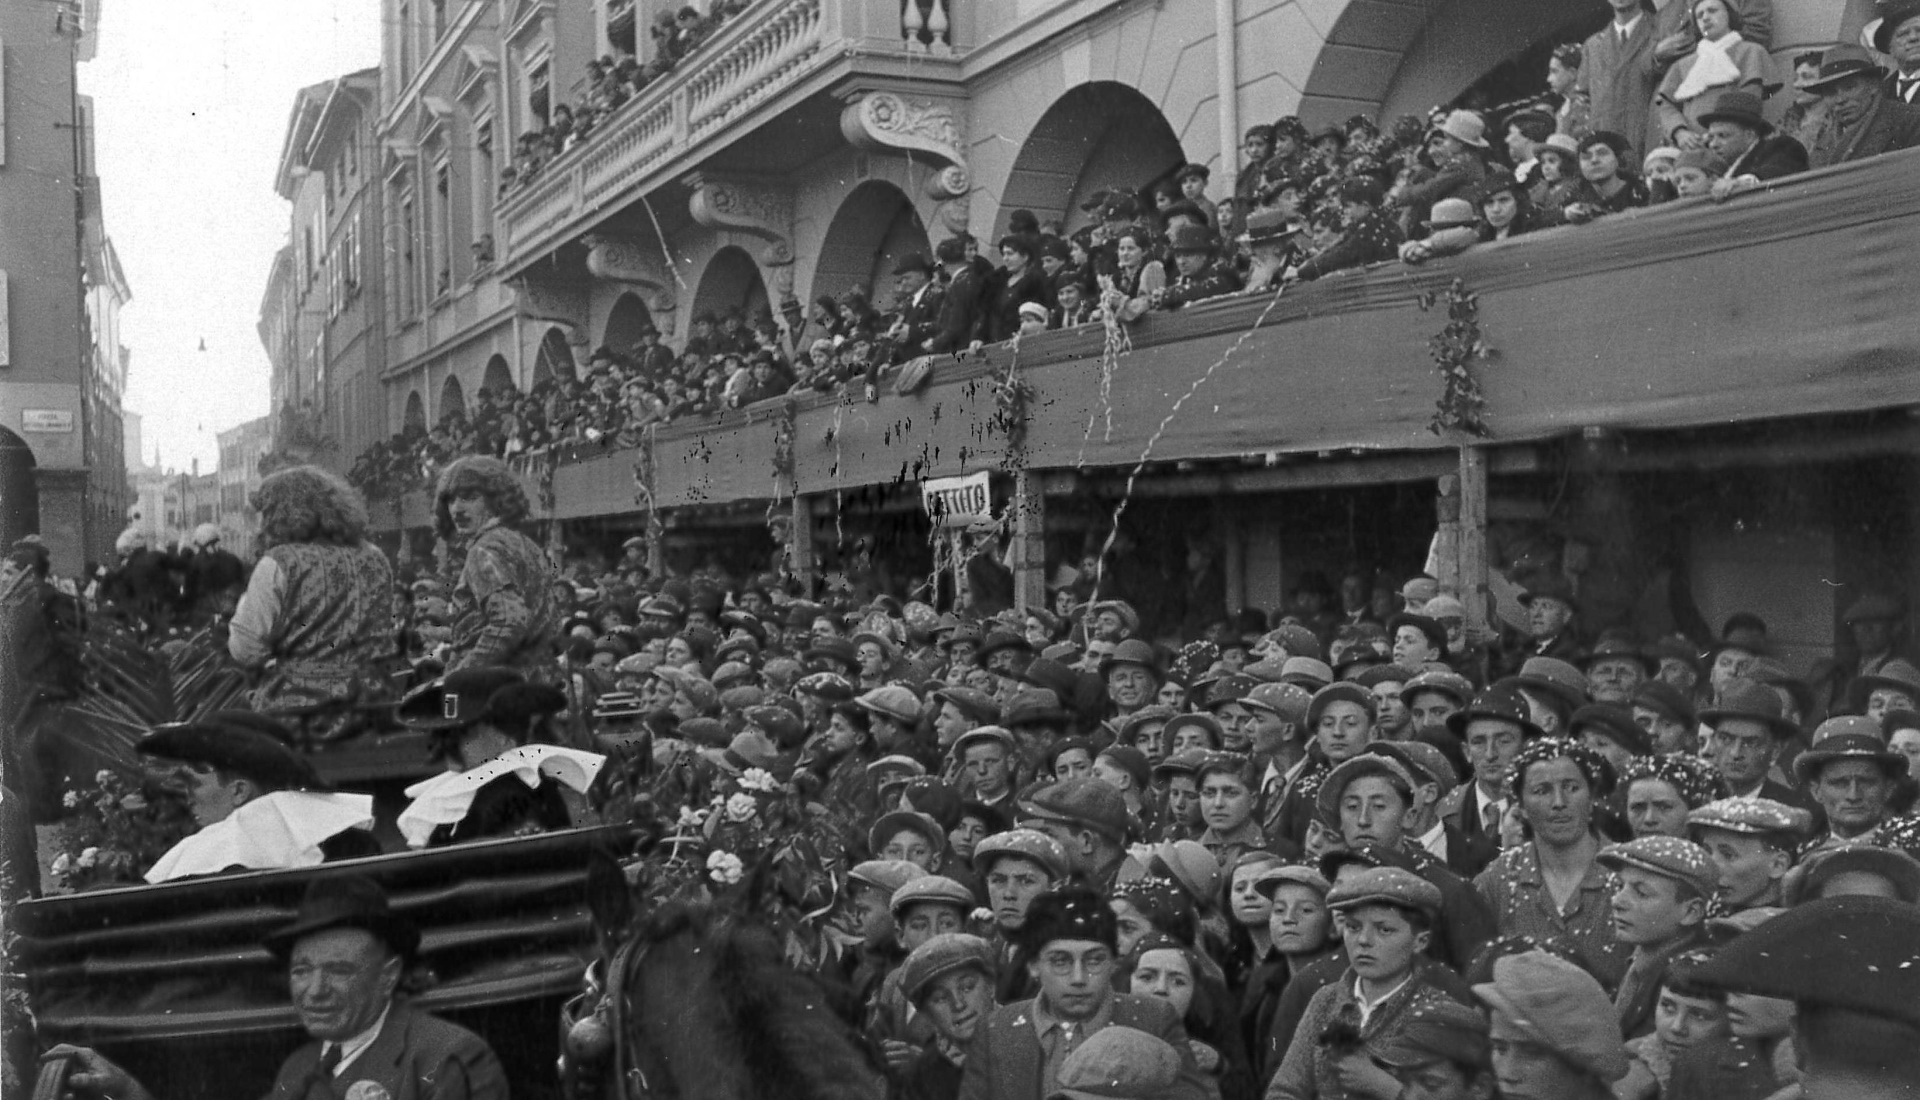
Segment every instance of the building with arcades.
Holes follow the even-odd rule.
[[[1609,573],[1628,557],[1687,575],[1710,616],[1726,612],[1756,583],[1801,593],[1778,628],[1789,649],[1830,644],[1839,602],[1862,587],[1920,589],[1911,551],[1920,520],[1911,396],[1920,390],[1920,324],[1879,297],[1891,286],[1850,258],[1901,239],[1916,212],[1880,187],[1899,165],[1836,169],[1735,206],[1715,224],[1700,207],[1669,208],[1483,249],[1431,268],[1354,271],[1267,302],[1221,301],[1141,322],[1117,357],[1098,330],[1057,333],[939,368],[928,390],[862,404],[813,396],[662,428],[636,449],[558,448],[539,472],[541,511],[576,546],[664,528],[657,560],[683,567],[725,542],[764,540],[767,513],[792,514],[796,559],[831,565],[861,533],[903,532],[894,551],[925,565],[929,539],[914,521],[920,479],[988,470],[1009,516],[1021,600],[1042,598],[1048,562],[1076,562],[1113,530],[1170,584],[1195,560],[1220,575],[1207,612],[1283,604],[1301,576],[1361,559],[1408,574],[1428,565],[1437,531],[1479,547],[1465,560],[1501,564],[1539,537]],[[1593,0],[754,0],[552,156],[517,157],[522,136],[550,132],[596,95],[588,63],[633,51],[646,63],[665,0],[385,0],[379,162],[386,222],[388,428],[436,423],[481,387],[527,389],[545,378],[578,377],[591,348],[624,348],[649,325],[677,344],[701,310],[788,310],[857,288],[884,299],[894,262],[959,232],[994,241],[1017,208],[1079,228],[1097,191],[1147,186],[1191,161],[1209,166],[1214,196],[1232,193],[1245,127],[1291,114],[1317,129],[1359,113],[1386,120],[1448,104],[1495,105],[1541,88],[1549,51],[1603,28],[1610,11]],[[1471,281],[1502,361],[1531,371],[1487,372],[1492,442],[1429,432],[1434,393],[1427,343],[1439,325],[1421,304],[1455,277]],[[1774,58],[1860,39],[1871,0],[1773,0]],[[983,447],[996,409],[986,379],[1019,371],[1035,391],[1022,448]],[[1622,614],[1648,577],[1615,578],[1609,606]],[[420,529],[428,513],[417,495],[387,518]],[[1845,301],[1849,325],[1818,324],[1809,308]]]

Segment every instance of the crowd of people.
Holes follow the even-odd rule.
[[[365,853],[369,808],[303,789],[311,774],[275,733],[273,714],[356,693],[372,668],[398,673],[397,721],[429,730],[448,775],[416,785],[397,826],[413,847],[523,834],[588,822],[595,778],[614,745],[701,775],[721,799],[777,789],[857,817],[860,836],[836,875],[841,956],[825,977],[849,990],[857,1027],[898,1097],[1039,1100],[1055,1097],[1650,1097],[1898,1096],[1919,1077],[1920,690],[1903,599],[1870,591],[1845,608],[1846,635],[1833,658],[1804,673],[1788,668],[1757,604],[1708,637],[1643,640],[1617,629],[1587,630],[1574,586],[1552,569],[1524,578],[1525,629],[1472,636],[1463,599],[1426,575],[1407,578],[1381,607],[1363,581],[1269,614],[1248,608],[1193,635],[1142,618],[1124,592],[1066,587],[1048,608],[943,612],[868,583],[817,590],[787,574],[653,576],[636,539],[617,562],[558,570],[523,532],[525,493],[498,459],[464,457],[443,471],[434,500],[446,571],[407,580],[364,544],[364,507],[341,480],[308,468],[275,473],[260,490],[267,549],[230,624],[233,657],[266,668],[253,714],[219,716],[142,742],[149,756],[213,769],[207,825],[149,877],[263,864],[259,831],[221,824],[261,797],[333,800],[285,866]],[[1104,1074],[1110,1091],[1072,1091]]]
[[[1235,293],[1271,293],[1292,282],[1395,258],[1415,264],[1489,242],[1679,199],[1720,200],[1808,170],[1920,145],[1920,109],[1910,105],[1920,78],[1920,5],[1891,3],[1872,39],[1897,72],[1862,47],[1843,45],[1795,56],[1785,111],[1768,103],[1789,81],[1767,53],[1772,23],[1771,0],[1692,0],[1649,13],[1638,0],[1612,0],[1613,22],[1589,39],[1553,50],[1538,94],[1489,111],[1435,109],[1426,119],[1403,115],[1384,128],[1363,114],[1313,132],[1296,115],[1248,128],[1233,194],[1210,191],[1208,167],[1189,163],[1146,183],[1100,191],[1083,204],[1077,229],[1016,209],[1004,236],[989,244],[964,233],[895,263],[891,297],[861,288],[749,317],[743,307],[695,313],[692,332],[675,351],[649,328],[632,347],[595,349],[581,377],[543,380],[525,394],[479,392],[473,410],[448,409],[437,425],[414,424],[356,459],[354,483],[376,492],[430,485],[439,468],[463,453],[511,457],[563,442],[634,446],[649,425],[720,412],[791,394],[850,391],[875,401],[881,384],[916,358],[954,353],[1034,332],[1119,321]],[[589,101],[559,114],[549,132],[521,138],[529,163],[510,178],[520,183],[648,79],[645,74],[695,49],[711,22],[691,7],[663,13],[653,32],[662,43],[647,66],[596,61]]]

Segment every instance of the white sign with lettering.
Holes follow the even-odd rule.
[[[74,415],[72,411],[66,410],[36,409],[22,409],[22,429],[27,432],[52,433],[69,433],[74,431]]]
[[[982,472],[956,477],[926,479],[921,485],[923,507],[936,529],[988,530],[994,525],[989,472]]]

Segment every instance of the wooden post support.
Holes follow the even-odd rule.
[[[796,492],[792,498],[792,509],[788,540],[788,563],[793,576],[802,581],[804,592],[811,594],[816,565],[813,537],[813,506],[810,498]]]
[[[1220,609],[1228,616],[1236,615],[1248,605],[1246,577],[1246,532],[1236,515],[1222,516],[1222,561],[1224,576],[1224,608]]]
[[[1466,628],[1471,639],[1487,636],[1491,615],[1486,536],[1488,481],[1486,453],[1483,448],[1464,444],[1459,451],[1459,481],[1458,548],[1459,590],[1467,611]]]
[[[1045,518],[1044,494],[1040,477],[1026,470],[1015,471],[1014,495],[1009,507],[1013,508],[1014,532],[1010,562],[1014,578],[1014,602],[1020,611],[1047,607],[1046,584]]]

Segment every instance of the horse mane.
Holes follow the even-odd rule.
[[[686,934],[712,967],[712,989],[722,1025],[728,1028],[755,1094],[770,1100],[883,1100],[885,1087],[849,1024],[836,1012],[822,982],[789,966],[772,931],[762,923],[719,910],[708,904],[670,902],[649,915],[639,930],[640,941],[657,945]]]

